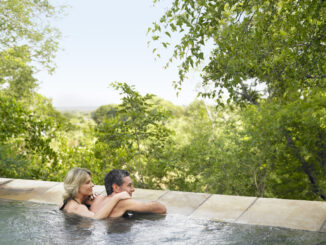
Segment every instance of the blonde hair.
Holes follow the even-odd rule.
[[[67,201],[69,199],[74,198],[77,194],[81,185],[86,182],[88,176],[91,176],[91,172],[88,170],[84,168],[76,168],[78,167],[71,169],[66,175],[64,181],[64,186],[65,194],[64,192],[63,197],[64,201]]]

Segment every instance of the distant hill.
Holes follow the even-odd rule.
[[[95,111],[98,107],[99,106],[78,106],[74,107],[55,107],[58,111],[63,112],[91,112]]]

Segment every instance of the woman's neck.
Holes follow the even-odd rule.
[[[86,196],[81,195],[78,193],[74,198],[74,200],[80,204],[84,203],[85,201],[88,197]]]

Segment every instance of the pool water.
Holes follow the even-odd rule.
[[[137,214],[130,218],[120,218],[100,220],[94,220],[66,214],[58,210],[58,206],[52,205],[8,200],[0,199],[0,244],[113,244],[194,244],[198,245],[203,244],[207,245],[211,244],[228,245],[268,245],[272,244],[283,245],[292,244],[296,245],[300,244],[309,245],[326,245],[326,233],[302,231],[272,227],[232,224],[192,218],[180,215],[144,215]]]

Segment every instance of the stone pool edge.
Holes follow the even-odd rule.
[[[279,227],[286,228],[319,232],[326,232],[326,202],[320,201],[291,200],[287,199],[265,198],[224,195],[201,193],[195,193],[164,190],[153,190],[137,188],[132,197],[138,200],[156,200],[161,202],[167,206],[168,213],[175,214],[179,214],[191,217],[208,219],[225,222]],[[28,201],[53,204],[61,204],[63,189],[63,183],[47,181],[18,179],[0,178],[0,198],[5,199]],[[96,193],[105,194],[105,190],[104,186],[98,185],[93,188]]]

